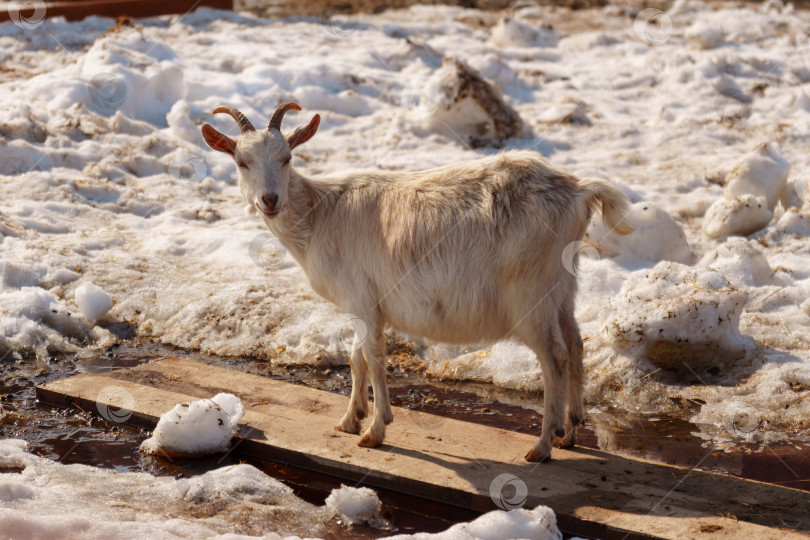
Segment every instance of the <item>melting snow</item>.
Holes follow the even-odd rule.
[[[227,451],[231,440],[237,431],[238,422],[244,414],[244,408],[240,400],[232,394],[220,393],[212,398],[177,404],[169,411],[161,415],[160,419],[151,437],[143,441],[141,450],[148,453],[170,456],[200,456]]]

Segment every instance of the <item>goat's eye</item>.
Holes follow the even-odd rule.
[[[283,161],[282,166],[284,166],[289,165],[291,161],[291,157],[288,157]]]
[[[241,160],[237,162],[237,166],[240,168],[249,169],[249,167],[247,163],[245,161]]]

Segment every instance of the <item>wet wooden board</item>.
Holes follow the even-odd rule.
[[[63,0],[61,1],[35,2],[21,2],[11,11],[9,6],[0,6],[0,22],[12,20],[19,21],[24,24],[26,28],[36,28],[44,18],[62,16],[71,21],[80,20],[91,15],[111,17],[126,16],[135,18],[148,17],[169,14],[183,14],[188,13],[200,7],[208,7],[229,10],[233,10],[233,0]]]
[[[398,408],[394,409],[395,422],[389,426],[385,443],[379,450],[356,447],[358,437],[332,430],[348,405],[348,397],[179,358],[166,358],[132,368],[100,374],[78,375],[37,387],[38,400],[56,406],[75,406],[111,417],[111,412],[130,424],[152,429],[161,414],[180,402],[227,392],[238,395],[247,409],[232,451],[340,477],[349,482],[384,488],[484,512],[497,507],[490,492],[494,480],[501,475],[511,475],[509,485],[502,492],[507,501],[514,496],[516,487],[526,486],[525,508],[543,504],[555,509],[562,529],[600,538],[810,538],[810,492],[670,466],[584,448],[555,449],[551,463],[535,464],[524,462],[523,456],[536,440],[533,436]]]

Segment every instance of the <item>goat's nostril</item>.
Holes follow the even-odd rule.
[[[278,194],[263,194],[261,198],[267,207],[271,210],[275,209],[276,204],[278,200]]]

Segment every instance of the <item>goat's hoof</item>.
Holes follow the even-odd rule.
[[[554,446],[561,448],[570,448],[576,445],[576,434],[574,430],[572,430],[563,437],[559,438],[555,441]]]
[[[541,463],[550,461],[551,457],[551,452],[545,453],[536,448],[532,448],[525,456],[525,460],[529,462],[537,462]]]
[[[344,419],[338,424],[334,427],[334,430],[350,434],[359,434],[361,430],[361,425],[359,419]]]
[[[371,434],[365,433],[358,443],[358,446],[362,447],[371,448],[379,448],[382,444],[382,439],[377,439],[370,435]]]

